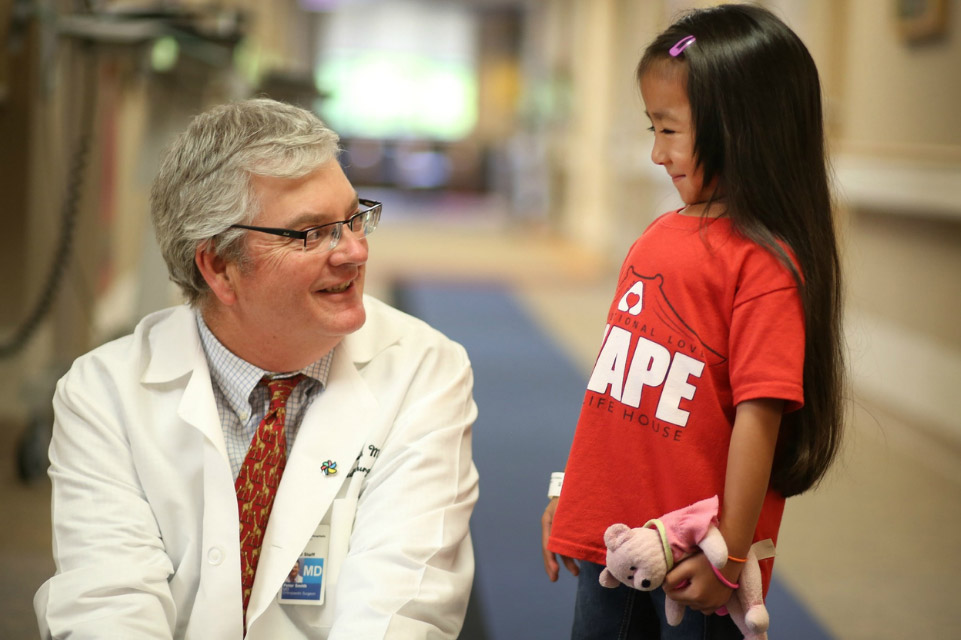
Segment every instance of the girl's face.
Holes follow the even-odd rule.
[[[708,185],[704,184],[702,169],[697,165],[694,150],[695,135],[690,105],[686,91],[686,74],[673,70],[653,68],[641,78],[640,87],[647,115],[652,124],[651,130],[654,134],[654,143],[651,156],[653,162],[664,167],[683,201],[687,206],[705,202],[713,191],[716,181]]]

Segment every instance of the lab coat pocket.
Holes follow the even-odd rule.
[[[321,634],[317,637],[325,637],[333,625],[337,602],[337,585],[339,573],[347,553],[357,505],[357,498],[347,498],[334,499],[331,506],[330,517],[329,543],[325,565],[325,593],[323,604],[318,606],[300,606],[293,604],[281,603],[292,623],[302,632],[309,635]]]

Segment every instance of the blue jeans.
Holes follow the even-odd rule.
[[[599,585],[599,576],[603,566],[581,560],[575,603],[571,640],[741,640],[742,636],[730,617],[715,615],[707,616],[688,609],[680,625],[673,627],[667,624],[664,610],[665,596],[662,589],[646,592],[636,590],[623,585],[610,589]]]

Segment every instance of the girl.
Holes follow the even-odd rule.
[[[840,275],[824,149],[820,87],[815,64],[799,38],[772,14],[755,6],[729,5],[693,12],[672,25],[648,47],[637,68],[637,79],[654,134],[652,161],[665,168],[686,207],[658,218],[632,247],[622,267],[601,350],[589,383],[568,462],[560,500],[552,499],[542,518],[545,567],[551,580],[558,579],[557,553],[578,580],[573,638],[740,638],[730,618],[710,615],[730,598],[749,548],[755,541],[776,540],[785,499],[818,483],[838,451],[841,433]],[[718,577],[701,554],[679,563],[656,592],[602,588],[597,579],[607,554],[602,535],[608,526],[621,521],[632,527],[715,494],[721,498],[720,527],[732,557]],[[664,595],[690,607],[680,628],[664,624]],[[773,560],[761,561],[766,594]]]

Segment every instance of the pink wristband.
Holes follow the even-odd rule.
[[[710,565],[716,576],[718,580],[728,587],[732,589],[738,589],[739,585],[730,581],[722,574],[718,568],[712,564]]]

